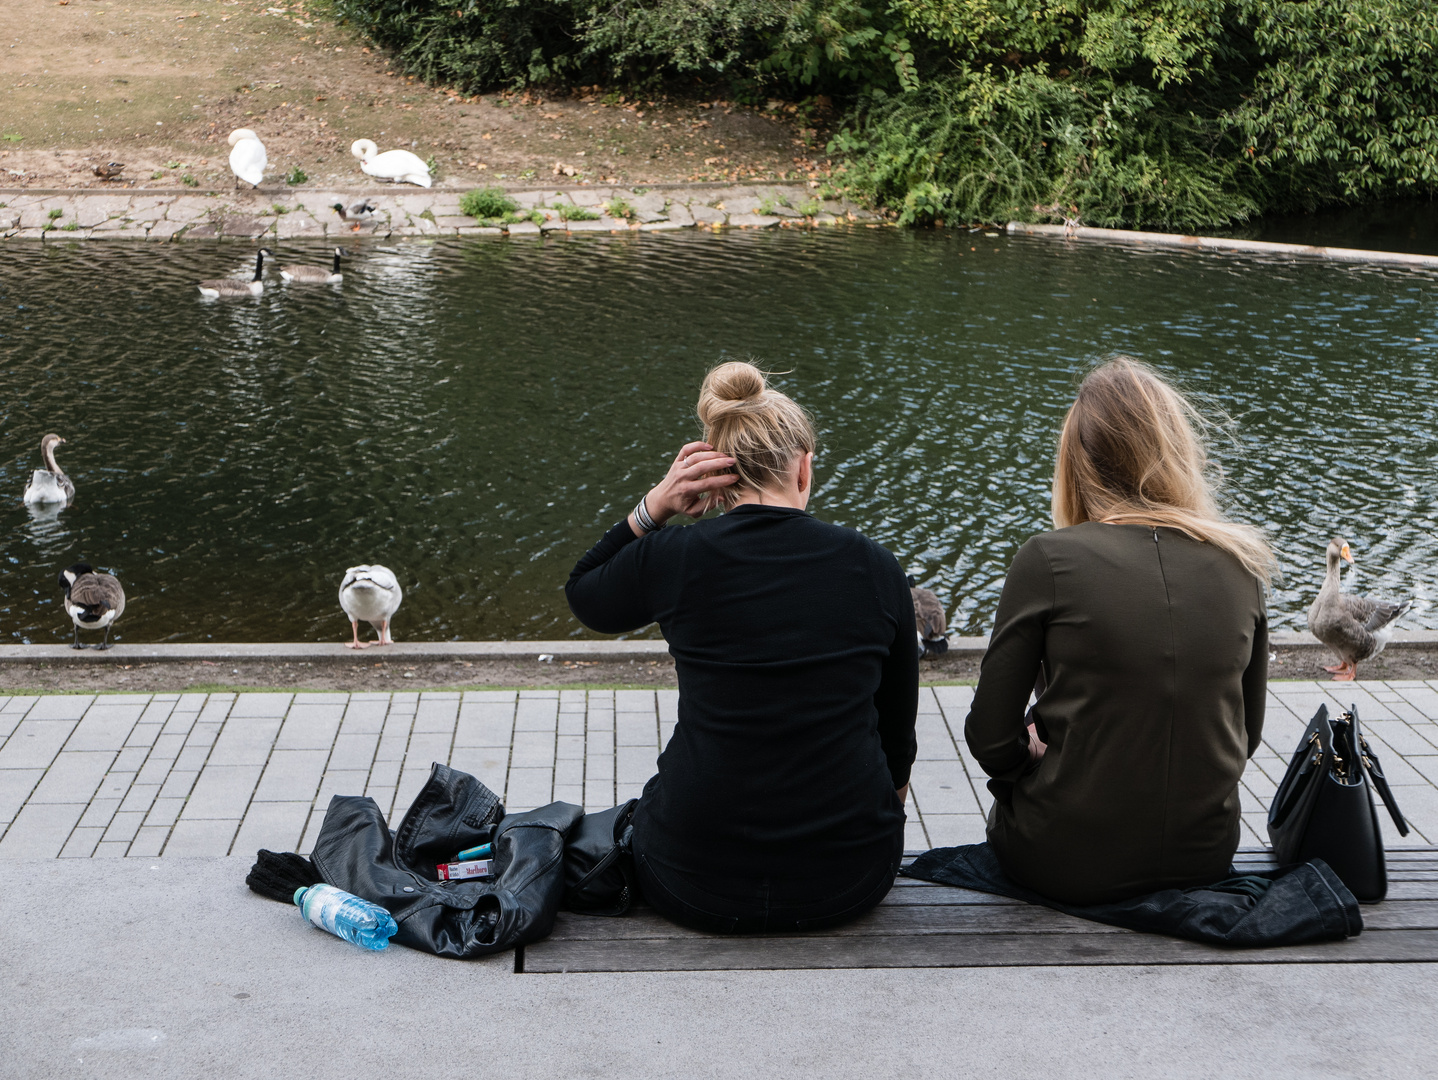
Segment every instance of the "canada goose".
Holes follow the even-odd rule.
[[[236,189],[241,180],[250,183],[256,189],[262,180],[267,163],[266,149],[253,130],[241,128],[231,132],[228,139],[229,145],[233,148],[228,158],[231,168],[236,177]]]
[[[918,587],[914,575],[908,575],[907,580],[912,595],[916,621],[916,628],[921,650],[921,659],[944,654],[948,649],[946,613],[936,594],[929,589]]]
[[[265,255],[273,256],[273,252],[267,248],[262,248],[257,251],[257,259],[253,278],[247,282],[237,278],[214,279],[200,282],[197,287],[202,295],[207,298],[259,296],[263,294],[263,262]]]
[[[92,170],[93,174],[103,180],[116,179],[126,166],[122,163],[112,161],[107,163],[94,166]]]
[[[361,565],[348,568],[342,581],[339,592],[340,605],[352,623],[353,641],[345,646],[354,649],[366,648],[373,644],[385,645],[394,644],[389,628],[391,618],[400,605],[403,594],[395,575],[383,565]],[[378,642],[361,642],[358,636],[358,624],[361,620],[370,623],[378,632]]]
[[[300,283],[322,283],[333,284],[342,282],[343,276],[340,272],[340,262],[343,251],[338,247],[334,249],[332,270],[321,267],[300,264],[284,266],[280,271],[281,278],[285,281],[292,281]]]
[[[341,216],[342,221],[352,224],[352,230],[358,230],[363,222],[371,220],[377,209],[365,199],[352,204],[347,208],[341,203],[333,204],[332,209]]]
[[[65,443],[65,439],[55,434],[47,434],[42,439],[40,448],[45,467],[34,471],[31,481],[24,491],[23,500],[26,505],[44,505],[59,504],[67,506],[73,501],[75,490],[73,483],[64,473],[55,461],[54,449],[57,445]]]
[[[1341,537],[1334,537],[1328,544],[1326,552],[1326,576],[1318,595],[1308,611],[1309,631],[1338,656],[1341,663],[1324,668],[1334,674],[1334,681],[1353,681],[1356,677],[1357,663],[1378,656],[1393,635],[1392,624],[1411,608],[1412,599],[1396,604],[1341,592],[1341,561],[1354,562],[1348,543]]]
[[[95,572],[89,564],[81,562],[73,565],[59,574],[59,583],[64,593],[64,607],[76,627],[72,649],[86,648],[79,640],[79,630],[105,629],[105,635],[101,644],[92,647],[103,650],[108,649],[110,628],[125,611],[125,594],[119,582],[113,575]]]
[[[427,188],[431,186],[430,167],[416,155],[406,150],[391,150],[379,155],[377,146],[372,140],[362,139],[352,143],[351,154],[360,160],[363,172],[380,179],[410,183]]]

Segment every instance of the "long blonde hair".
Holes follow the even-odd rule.
[[[1052,511],[1055,527],[1062,528],[1090,521],[1170,527],[1230,553],[1254,576],[1268,583],[1274,566],[1273,553],[1259,529],[1225,520],[1219,512],[1206,447],[1200,433],[1206,422],[1188,400],[1146,364],[1121,355],[1094,368],[1081,382],[1076,399],[1066,416],[1060,437],[1053,484]]]
[[[717,471],[736,473],[740,480],[716,493],[716,500],[731,505],[742,489],[752,493],[782,485],[795,458],[816,449],[816,435],[808,412],[786,395],[768,386],[765,374],[756,365],[738,360],[719,364],[708,373],[702,385],[697,408],[698,416],[704,427],[704,441],[737,461],[732,468]]]

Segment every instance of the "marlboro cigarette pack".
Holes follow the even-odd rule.
[[[491,864],[492,860],[485,859],[472,861],[438,864],[436,868],[439,880],[460,880],[478,878],[487,878],[492,876]]]

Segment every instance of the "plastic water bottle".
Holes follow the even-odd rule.
[[[307,921],[364,949],[381,950],[387,947],[390,938],[398,932],[398,927],[392,916],[384,908],[325,883],[295,890],[294,901]]]

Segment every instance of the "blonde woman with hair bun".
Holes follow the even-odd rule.
[[[1187,400],[1151,368],[1120,356],[1097,367],[1083,380],[1059,436],[1052,504],[1055,531],[1032,537],[1018,551],[1008,573],[965,732],[970,750],[989,776],[995,799],[988,821],[988,839],[1009,877],[1056,900],[1077,904],[1103,903],[1164,889],[1206,885],[1227,877],[1240,836],[1239,778],[1262,736],[1269,635],[1264,589],[1274,560],[1258,530],[1223,519],[1202,436],[1202,419]]]
[[[916,754],[917,644],[911,594],[894,556],[856,531],[824,523],[805,512],[813,489],[815,434],[809,415],[752,364],[728,361],[704,379],[697,408],[705,437],[682,447],[665,477],[575,565],[565,590],[572,610],[581,623],[601,633],[632,632],[657,621],[674,656],[679,687],[678,723],[634,812],[633,852],[640,887],[651,906],[675,922],[712,933],[787,931],[836,925],[873,908],[891,888],[902,853],[908,778]],[[668,524],[676,515],[697,518],[721,506],[724,514],[679,527]]]

